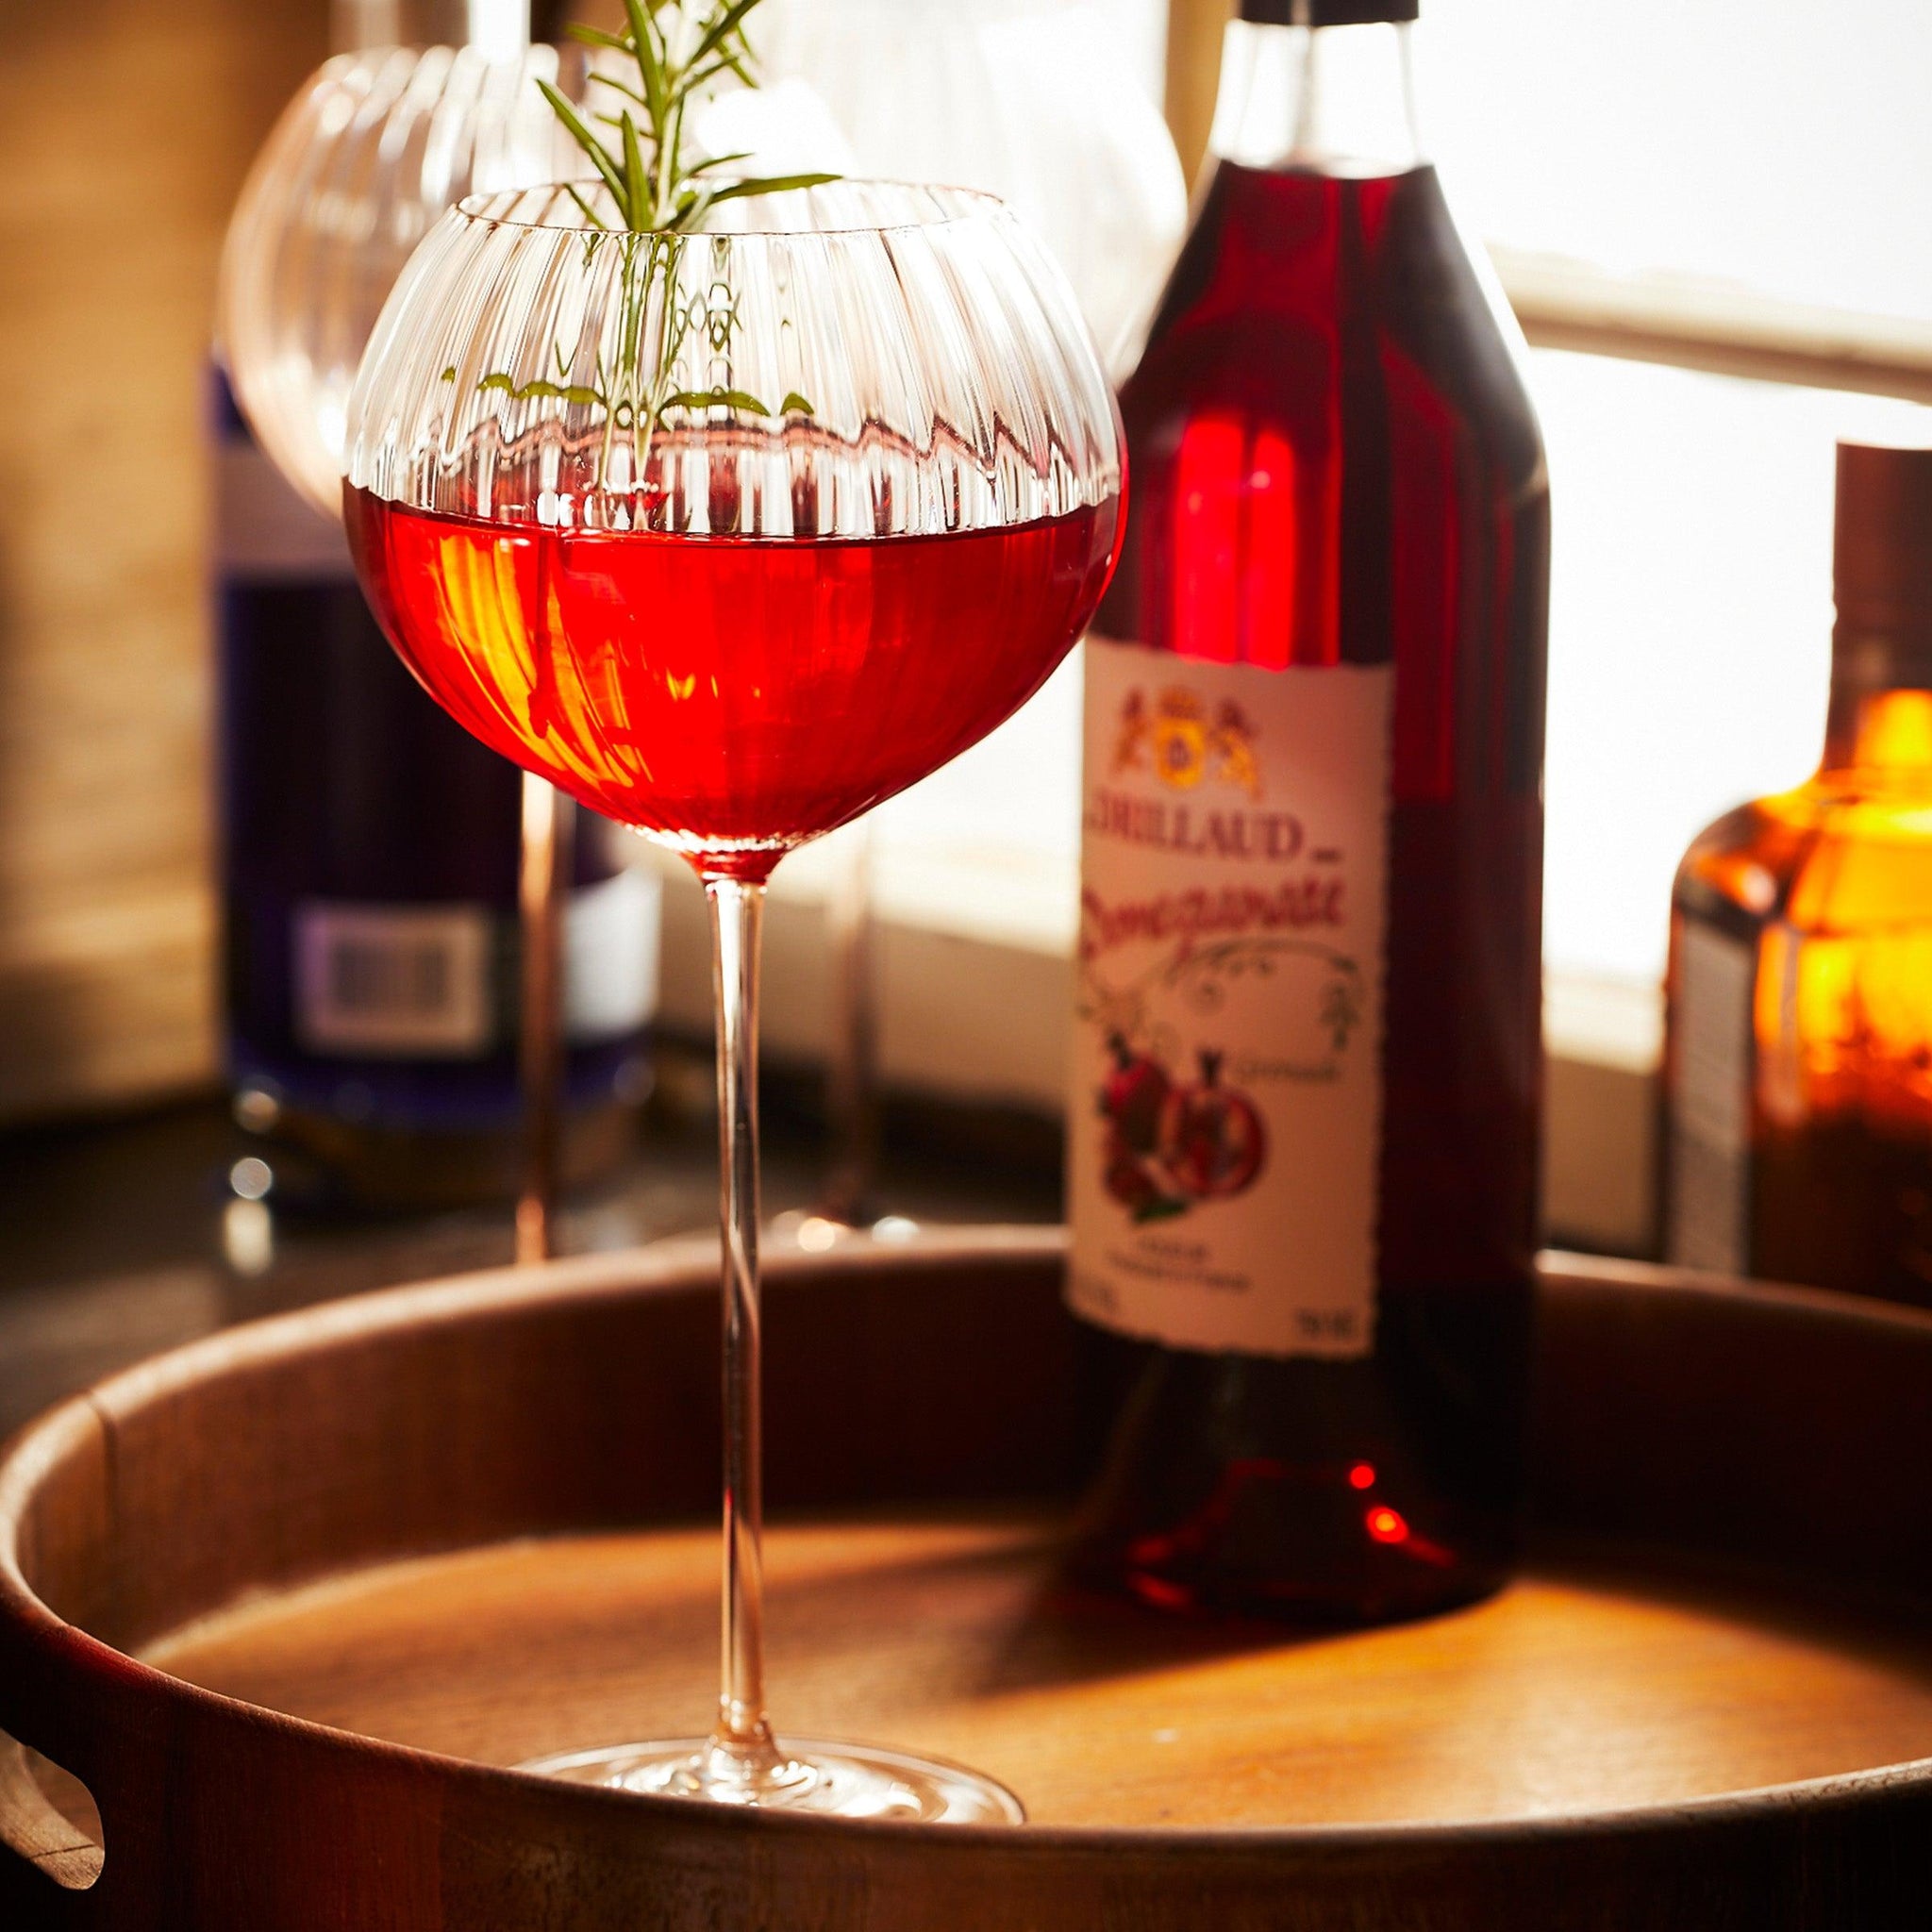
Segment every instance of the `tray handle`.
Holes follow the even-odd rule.
[[[12,1855],[0,1883],[0,1906],[11,1906],[6,1921],[22,1932],[86,1927],[95,1922],[90,1893],[105,1864],[104,1846],[63,1814],[48,1796],[30,1765],[25,1749],[12,1737],[0,1731],[0,1841]]]

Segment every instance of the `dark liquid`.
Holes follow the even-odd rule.
[[[416,512],[352,490],[346,515],[362,578],[396,647],[437,700],[471,733],[610,817],[655,833],[711,868],[761,878],[787,847],[841,824],[938,768],[1001,723],[1041,686],[1085,626],[1108,577],[1117,528],[1117,503],[1012,527],[860,541],[575,532]]]
[[[1520,381],[1457,241],[1432,169],[1352,180],[1221,164],[1169,288],[1142,362],[1122,396],[1135,492],[1122,564],[1095,628],[1199,659],[1269,666],[1395,663],[1376,1346],[1360,1361],[1240,1357],[1104,1338],[1108,1451],[1091,1514],[1091,1569],[1156,1603],[1348,1619],[1403,1615],[1484,1593],[1507,1574],[1519,1516],[1538,1175],[1541,806],[1548,503],[1539,434]]]

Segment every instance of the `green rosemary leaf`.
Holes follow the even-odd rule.
[[[721,48],[738,28],[744,18],[761,0],[735,0],[721,16],[716,18],[702,37],[686,64],[687,68],[693,68]]]
[[[621,206],[626,205],[623,176],[608,153],[567,99],[549,82],[540,79],[538,84],[554,111],[566,129],[596,167]]]
[[[452,364],[445,367],[441,375],[441,380],[446,382],[454,382],[457,375],[456,365]]]
[[[594,26],[574,21],[566,25],[565,32],[571,38],[582,43],[627,54],[630,50],[628,42],[622,37]]]
[[[813,405],[799,392],[793,391],[787,393],[777,413],[784,415],[796,413],[814,418],[816,412]]]
[[[665,69],[658,66],[647,66],[641,62],[641,71],[644,83],[646,122],[650,129],[655,152],[665,140],[671,114],[672,84]],[[676,144],[674,137],[672,143],[674,154]]]
[[[754,73],[735,55],[727,52],[721,54],[701,68],[687,70],[683,87],[688,93],[695,94],[713,79],[727,72],[733,74],[749,89],[757,89],[759,84]]]
[[[575,185],[565,183],[566,191],[593,227],[598,230],[608,230],[608,225],[598,212],[584,195]]]
[[[839,175],[825,173],[802,173],[790,175],[743,179],[715,191],[710,198],[713,203],[759,194],[783,192],[818,186],[840,180]]]
[[[646,114],[655,145],[664,138],[672,87],[663,47],[659,43],[655,21],[641,0],[625,0],[625,8],[632,30],[634,49],[643,91]]]
[[[658,45],[658,32],[652,9],[644,4],[644,0],[624,0],[625,9],[630,29],[632,46],[637,50],[657,49]]]
[[[717,407],[724,407],[768,418],[773,412],[756,397],[745,391],[722,385],[708,391],[678,391],[665,398],[658,411],[660,424],[667,413],[675,409],[700,409]]]
[[[497,372],[485,376],[478,384],[478,391],[500,391],[515,401],[538,399],[556,400],[581,406],[604,406],[605,398],[599,391],[587,385],[559,383],[540,377],[518,386],[508,374]]]
[[[708,158],[681,170],[682,177],[687,180],[692,179],[708,171],[750,158],[754,151],[741,151]]]
[[[648,101],[642,92],[622,80],[602,72],[592,72],[590,77],[592,81],[614,91],[648,108]]]
[[[669,225],[680,233],[691,233],[697,231],[717,196],[708,191],[687,190],[680,197]]]
[[[681,11],[686,0],[646,0],[646,22],[655,38],[659,60],[669,62],[669,37],[658,19],[658,14],[667,9],[676,12]]]
[[[634,229],[641,229],[649,225],[652,212],[649,178],[645,168],[636,124],[626,109],[621,118],[625,175],[629,195],[627,213],[630,226]]]

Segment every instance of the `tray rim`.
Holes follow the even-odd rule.
[[[1212,1826],[937,1825],[693,1807],[689,1801],[581,1786],[331,1726],[209,1690],[119,1649],[62,1618],[33,1592],[20,1566],[21,1510],[74,1433],[101,1427],[123,1401],[147,1399],[220,1373],[377,1338],[388,1332],[534,1304],[705,1292],[718,1262],[716,1238],[685,1236],[622,1252],[479,1271],[383,1290],[249,1322],[191,1341],[122,1370],[42,1413],[0,1445],[0,1630],[58,1670],[79,1670],[226,1724],[298,1739],[347,1759],[550,1795],[639,1820],[691,1826],[696,1814],[707,1831],[864,1844],[924,1840],[1015,1855],[1114,1856],[1125,1845],[1151,1855],[1357,1852],[1448,1844],[1508,1846],[1655,1837],[1723,1824],[1750,1828],[1794,1807],[1811,1820],[1932,1799],[1932,1755],[1804,1780],[1714,1792],[1667,1803],[1505,1818]],[[1639,1264],[1549,1252],[1539,1257],[1540,1292],[1591,1291],[1669,1296],[1798,1313],[1884,1334],[1905,1329],[1932,1339],[1932,1312],[1840,1298],[1821,1291],[1660,1271]],[[1045,1265],[1065,1257],[1065,1229],[1043,1225],[923,1229],[915,1239],[885,1244],[851,1236],[822,1254],[780,1249],[765,1257],[769,1282],[808,1282],[828,1260],[879,1273],[977,1265],[997,1257]]]

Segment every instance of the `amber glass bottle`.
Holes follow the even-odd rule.
[[[1122,393],[1133,483],[1123,561],[1087,647],[1083,891],[1070,1119],[1071,1306],[1094,1330],[1105,1445],[1083,1544],[1086,1573],[1159,1606],[1325,1621],[1411,1615],[1482,1594],[1507,1572],[1518,1504],[1537,1186],[1542,737],[1548,508],[1541,446],[1526,393],[1409,119],[1405,0],[1246,0],[1226,42],[1211,175],[1139,368]]]
[[[1818,772],[1795,790],[1741,806],[1698,836],[1681,863],[1674,893],[1665,1083],[1664,1222],[1667,1257],[1685,1265],[1865,1292],[1932,1307],[1932,451],[1840,444],[1838,454],[1833,669],[1824,753]]]

